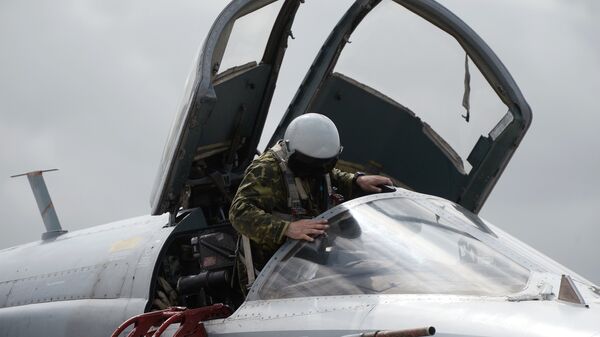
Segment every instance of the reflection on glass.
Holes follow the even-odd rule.
[[[456,224],[456,218],[449,222],[443,213],[439,214],[408,198],[394,198],[379,200],[360,205],[339,214],[330,220],[330,228],[326,236],[321,236],[313,243],[297,242],[267,276],[267,280],[259,290],[259,298],[266,299],[340,295],[371,294],[443,294],[501,296],[512,294],[525,288],[529,275],[529,271],[460,229],[466,224]]]
[[[462,105],[463,96],[465,91],[464,81],[465,75],[465,52],[453,37],[391,0],[384,0],[367,15],[350,38],[351,43],[346,45],[334,70],[378,91],[411,110],[438,133],[462,157],[466,172],[470,171],[470,164],[465,160],[481,135],[487,135],[508,110],[474,64],[470,61],[471,89],[471,114],[469,123],[462,117],[466,112]]]
[[[454,220],[465,224],[469,224],[478,229],[495,237],[496,236],[482,219],[465,208],[459,204],[451,203],[445,200],[437,198],[428,198],[427,200],[429,207],[433,207],[433,209],[438,209],[442,212],[444,212],[450,216],[458,219]]]
[[[239,18],[235,22],[222,59],[219,68],[219,74],[233,67],[243,65],[250,62],[255,62],[259,63],[264,53],[267,42],[278,14],[283,4],[283,1],[277,1]]]

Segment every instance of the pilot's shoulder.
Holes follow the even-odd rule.
[[[281,174],[281,170],[278,159],[275,154],[271,151],[265,151],[262,155],[257,158],[251,163],[247,169],[246,174],[250,174],[255,176],[256,178],[265,179],[277,179]]]
[[[275,154],[271,151],[270,150],[266,151],[257,158],[256,157],[250,165],[249,168],[261,167],[273,167],[279,169],[279,163],[278,159]]]

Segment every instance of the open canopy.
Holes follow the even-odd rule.
[[[434,0],[356,0],[341,18],[326,18],[338,22],[325,42],[271,139],[271,144],[282,137],[286,127],[293,118],[308,112],[318,112],[329,116],[338,126],[344,148],[339,167],[348,171],[358,170],[389,175],[399,184],[416,191],[439,196],[458,203],[471,211],[478,212],[522,139],[531,121],[531,112],[519,89],[504,66],[483,40],[460,19]],[[166,145],[152,195],[152,214],[172,213],[181,207],[208,206],[214,204],[227,205],[247,166],[255,155],[269,109],[295,16],[303,0],[234,0],[224,10],[213,25],[188,81],[188,87]],[[470,108],[470,74],[475,71],[505,110],[491,128],[480,130],[478,138],[464,156],[456,150],[444,131],[444,123],[430,124],[417,105],[409,105],[374,82],[354,77],[354,71],[364,68],[382,52],[358,43],[354,49],[368,61],[344,62],[344,53],[351,50],[349,43],[353,38],[377,41],[378,35],[365,39],[370,24],[377,27],[379,14],[392,15],[388,24],[380,27],[383,36],[402,20],[394,20],[394,8],[403,10],[443,36],[448,37],[461,52],[459,66],[464,72],[464,86],[458,84],[465,108]],[[247,50],[235,50],[239,42],[231,34],[245,24],[257,38],[251,43],[258,48],[247,57],[229,58],[227,54],[245,54]],[[405,74],[391,63],[387,75],[401,79]],[[416,83],[409,87],[422,94],[428,94],[433,87],[421,87]],[[435,74],[437,70],[423,59],[414,63],[424,62],[427,74]],[[411,50],[391,56],[395,63],[406,56]],[[419,41],[421,30],[405,32]],[[455,114],[443,108],[432,112],[439,115]]]

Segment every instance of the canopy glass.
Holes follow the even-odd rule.
[[[476,216],[467,217],[455,210],[458,205],[438,200],[434,203],[429,199],[413,199],[405,197],[394,197],[366,202],[347,209],[329,219],[330,227],[326,236],[321,236],[312,243],[299,241],[282,248],[279,255],[270,263],[273,267],[266,271],[265,282],[258,285],[258,299],[269,299],[341,295],[376,294],[440,294],[494,296],[504,296],[518,292],[526,287],[530,271],[470,233],[476,232],[490,240],[497,240],[487,227],[481,227],[482,221],[472,221]],[[446,213],[442,208],[453,209]]]

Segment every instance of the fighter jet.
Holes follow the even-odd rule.
[[[172,127],[152,194],[151,215],[71,232],[59,227],[39,171],[28,174],[47,228],[40,241],[0,251],[0,337],[47,336],[51,337],[162,336],[428,336],[600,336],[600,290],[596,285],[477,216],[533,120],[531,110],[513,78],[494,52],[467,24],[435,0],[355,0],[332,29],[270,139],[270,145],[279,140],[292,118],[314,111],[328,116],[337,124],[344,148],[339,165],[343,170],[385,174],[396,183],[385,192],[349,200],[319,215],[330,222],[329,231],[312,242],[288,240],[260,272],[251,267],[251,254],[227,220],[228,207],[247,166],[255,157],[283,66],[295,67],[284,62],[288,44],[295,34],[293,22],[304,0],[233,0],[219,15],[209,32],[189,78],[185,95]],[[367,63],[347,56],[353,49],[374,59],[380,52],[359,47],[382,38],[370,30],[385,19],[398,25],[395,15],[401,12],[417,22],[413,29],[399,32],[419,42],[423,26],[441,38],[437,48],[449,47],[459,52],[449,61],[460,76],[459,86],[440,81],[423,83],[428,74],[442,74],[446,68],[434,66],[428,55],[402,63],[412,50],[400,43],[391,63]],[[446,123],[429,121],[429,116],[459,116],[467,126],[484,112],[475,97],[482,92],[475,81],[493,95],[503,112],[491,128],[480,132],[466,152],[458,149]],[[236,32],[253,35],[261,29],[242,29],[247,22],[268,26],[262,44],[253,43],[261,52],[257,61],[233,63],[226,55],[237,47]],[[411,69],[423,69],[423,80],[400,85],[399,63]],[[430,102],[453,97],[459,104],[428,113]],[[370,66],[383,71],[393,79],[392,83],[365,71]],[[245,264],[249,283],[239,287],[239,263]],[[427,88],[444,88],[435,97]],[[414,93],[416,100],[401,99]]]

